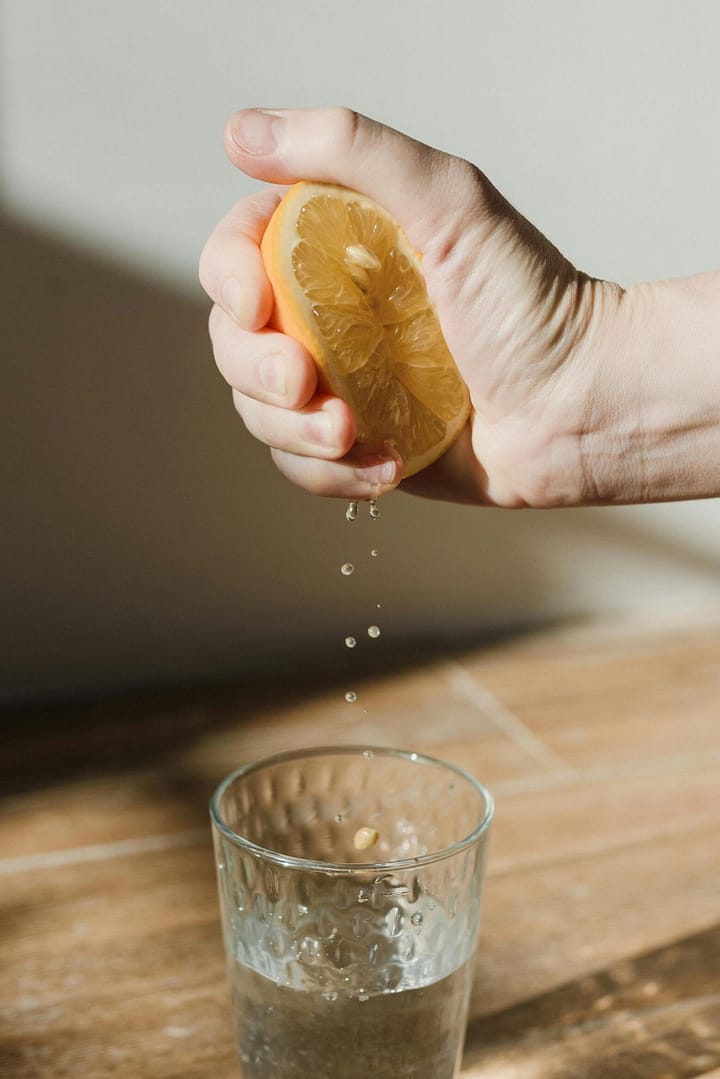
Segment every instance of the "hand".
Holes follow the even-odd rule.
[[[403,483],[403,488],[435,498],[504,506],[576,505],[593,499],[593,482],[583,458],[583,445],[597,423],[598,355],[622,304],[623,292],[618,286],[594,280],[579,272],[504,199],[477,168],[345,109],[274,111],[246,110],[235,115],[226,124],[225,143],[229,159],[246,174],[282,186],[300,179],[336,182],[374,197],[402,225],[415,248],[422,253],[427,286],[450,349],[471,393],[473,411],[463,434],[438,462]],[[282,192],[270,189],[240,201],[216,227],[201,256],[200,279],[213,302],[209,329],[219,370],[232,387],[235,404],[250,433],[270,446],[277,467],[293,482],[315,493],[354,499],[372,497],[402,481],[402,470],[394,460],[357,461],[352,450],[356,425],[345,402],[318,391],[314,361],[300,344],[268,327],[273,300],[259,251],[259,241]]]

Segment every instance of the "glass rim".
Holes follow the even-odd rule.
[[[417,868],[447,859],[473,846],[488,830],[494,815],[494,799],[488,788],[462,767],[426,754],[395,748],[358,744],[339,746],[324,746],[295,749],[257,759],[240,766],[224,778],[216,788],[210,800],[210,817],[215,828],[235,845],[268,862],[286,868],[335,874],[354,874],[361,871],[382,873]],[[251,841],[234,830],[222,817],[220,806],[223,797],[230,786],[238,779],[273,765],[304,758],[363,754],[369,751],[375,756],[394,757],[413,763],[438,767],[459,775],[483,798],[485,808],[482,817],[470,833],[448,846],[411,858],[382,861],[344,863],[303,858],[274,851]]]

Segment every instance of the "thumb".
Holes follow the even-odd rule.
[[[228,157],[240,170],[258,179],[286,185],[301,179],[335,183],[359,191],[382,205],[405,229],[413,245],[424,253],[431,244],[444,245],[452,240],[471,207],[477,213],[481,173],[467,162],[435,149],[346,108],[281,110],[247,109],[233,115],[225,126],[225,146]]]

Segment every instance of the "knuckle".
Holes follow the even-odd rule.
[[[245,414],[244,416],[245,409],[246,397],[241,392],[234,388],[232,390],[232,399],[235,410],[244,422],[245,420]]]
[[[208,296],[212,297],[212,285],[214,276],[211,269],[212,263],[212,245],[210,239],[205,244],[200,254],[198,264],[198,278],[201,286]]]
[[[271,447],[271,457],[276,467],[284,477],[297,486],[311,494],[319,496],[325,496],[333,493],[330,485],[327,480],[327,469],[323,461],[308,457],[299,457],[293,453]]]
[[[320,496],[324,496],[328,493],[327,476],[327,470],[321,461],[314,458],[308,458],[306,468],[306,481],[305,485],[310,492]]]
[[[227,382],[231,383],[230,372],[231,365],[226,332],[226,317],[220,308],[215,305],[211,310],[208,320],[208,331],[215,363],[221,375]]]
[[[213,304],[208,315],[208,333],[214,345],[219,333],[219,326],[222,313],[217,304]]]
[[[489,182],[478,167],[465,159],[449,155],[443,155],[435,164],[436,174],[443,197],[439,202],[442,206],[435,223],[434,236],[426,251],[436,269],[453,270],[466,247],[463,243],[470,223],[486,218],[489,210],[488,201]]]
[[[303,473],[302,486],[311,493],[321,497],[331,496],[334,492],[333,485],[331,480],[332,466],[321,459],[310,457],[303,462]]]
[[[457,205],[462,206],[465,213],[470,207],[484,204],[487,198],[489,185],[487,179],[478,167],[471,162],[463,158],[447,155],[444,162],[445,168],[445,182],[447,186],[449,195]]]
[[[466,159],[459,157],[449,156],[449,162],[456,182],[463,184],[463,186],[477,190],[482,187],[483,175],[478,167],[473,163]]]
[[[258,415],[258,411],[253,400],[239,390],[233,388],[232,393],[233,403],[236,411],[242,420],[246,428],[251,435],[260,441],[266,441],[261,420]]]
[[[272,408],[250,396],[245,395],[238,391],[236,407],[248,432],[258,441],[268,446],[279,447],[283,445],[282,431],[278,428]]]
[[[264,420],[266,411],[257,401],[238,390],[233,390],[232,397],[235,410],[244,424],[248,434],[253,436],[258,442],[262,442],[267,446],[273,446],[273,439],[268,430],[268,426]]]
[[[331,122],[330,126],[333,134],[333,143],[344,153],[353,153],[361,139],[364,125],[364,117],[358,112],[348,107],[340,106],[330,110],[331,114],[330,118]]]

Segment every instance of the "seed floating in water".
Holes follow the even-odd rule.
[[[350,576],[354,571],[354,564],[348,562],[341,565],[341,573],[346,576]]]
[[[358,505],[357,501],[349,501],[346,509],[345,516],[348,521],[355,521],[358,516]]]
[[[369,506],[369,512],[370,516],[373,520],[377,520],[380,516],[380,512],[376,500],[371,500]]]
[[[354,836],[353,843],[354,847],[358,850],[368,850],[376,844],[379,838],[379,832],[374,828],[365,826],[358,829]]]
[[[349,691],[345,693],[345,700],[349,703],[354,703],[357,699],[357,694],[353,691]]]
[[[367,629],[368,636],[374,639],[380,637],[380,628],[376,625],[372,625]]]
[[[374,548],[372,549],[371,549],[370,553],[372,557],[378,557],[379,552],[378,549]]]
[[[349,636],[345,638],[345,645],[349,648],[354,648],[356,645],[356,640],[353,636]]]

